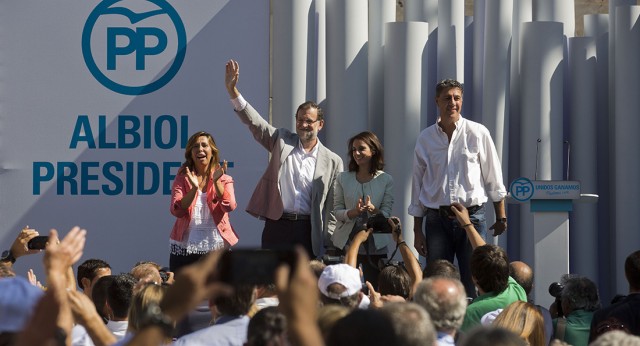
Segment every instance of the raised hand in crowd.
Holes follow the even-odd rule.
[[[17,341],[17,345],[50,345],[71,344],[71,329],[73,325],[73,319],[67,295],[67,289],[75,290],[75,282],[71,266],[78,261],[82,255],[86,238],[86,231],[75,226],[60,242],[56,229],[51,229],[43,260],[48,284],[46,293],[38,303],[30,321],[19,335]],[[26,245],[27,239],[22,246]],[[23,236],[25,240],[28,236]],[[28,237],[32,237],[32,233]]]
[[[458,203],[452,203],[451,209],[455,215],[457,220],[460,225],[466,232],[471,244],[473,249],[479,246],[485,245],[486,243],[482,236],[478,233],[470,219],[468,211],[462,204]]]
[[[41,289],[44,289],[40,281],[37,280],[37,277],[34,272],[33,269],[29,269],[29,270],[27,273],[27,277],[29,281],[32,285],[37,287]]]
[[[309,259],[305,251],[301,247],[296,246],[296,261],[294,269],[284,264],[276,270],[275,283],[277,288],[280,308],[283,313],[287,318],[290,341],[295,345],[305,345],[309,346],[318,345],[323,345],[323,339],[316,321],[318,306],[319,296],[317,280],[310,267],[309,263]]]
[[[20,232],[12,244],[6,258],[3,260],[2,264],[8,268],[12,268],[12,266],[16,259],[25,255],[35,254],[40,252],[42,250],[30,249],[28,247],[28,242],[40,234],[34,229],[29,228],[29,226],[25,226]]]
[[[106,346],[115,343],[117,339],[106,326],[102,318],[98,313],[94,304],[88,296],[78,291],[71,290],[67,292],[70,308],[75,321],[84,327],[96,346]]]
[[[390,224],[392,232],[392,236],[397,245],[404,263],[404,265],[412,281],[411,291],[409,297],[412,297],[418,284],[422,281],[423,277],[422,269],[418,260],[414,255],[409,246],[404,240],[402,229],[402,225],[398,217],[393,216],[388,219],[388,223]]]
[[[348,249],[345,254],[345,263],[357,269],[357,258],[359,249],[361,244],[365,242],[373,232],[372,228],[364,229],[360,231],[355,234],[351,243]]]

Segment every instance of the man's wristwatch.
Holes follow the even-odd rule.
[[[172,337],[174,329],[174,324],[172,319],[163,313],[161,309],[157,303],[150,303],[144,310],[141,317],[140,330],[150,326],[156,326],[160,328],[163,332],[166,337]]]
[[[497,222],[501,222],[499,223],[506,224],[507,222],[507,218],[505,217],[503,218],[499,218],[495,221]]]
[[[11,252],[11,250],[6,250],[4,251],[3,251],[0,257],[0,261],[3,262],[11,262],[12,264],[15,263],[16,259]]]

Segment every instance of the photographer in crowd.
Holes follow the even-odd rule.
[[[563,287],[560,299],[562,310],[565,317],[559,317],[553,321],[554,327],[554,338],[564,341],[572,345],[587,345],[589,337],[590,327],[594,312],[600,308],[600,304],[597,287],[592,281],[585,277],[577,276],[565,276],[562,281]]]

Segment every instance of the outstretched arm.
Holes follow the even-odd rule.
[[[18,235],[14,241],[9,251],[11,256],[13,256],[13,261],[11,258],[7,258],[3,263],[7,268],[12,268],[14,260],[22,256],[37,253],[42,250],[29,250],[27,246],[28,242],[40,234],[34,229],[30,229],[29,226],[25,226]]]
[[[468,211],[462,204],[458,203],[452,203],[451,209],[455,214],[458,221],[460,225],[466,232],[471,244],[473,249],[479,246],[482,246],[486,244],[485,240],[482,237],[477,231],[473,225],[470,220]]]
[[[345,263],[357,269],[357,257],[359,248],[362,243],[366,241],[373,231],[371,228],[367,230],[362,230],[357,233],[354,237],[345,255]]]
[[[407,243],[403,240],[402,229],[400,221],[397,217],[391,217],[388,221],[391,226],[393,238],[398,246],[406,269],[412,281],[412,285],[410,295],[409,297],[412,297],[416,287],[422,280],[423,276],[420,264],[418,260],[415,257]]]

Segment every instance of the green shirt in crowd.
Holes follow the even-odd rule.
[[[511,277],[509,277],[507,288],[503,291],[498,293],[494,292],[488,292],[477,297],[467,308],[463,323],[460,329],[463,332],[465,332],[481,323],[481,318],[488,313],[500,309],[504,309],[512,303],[518,300],[527,302],[527,297],[523,288]]]

